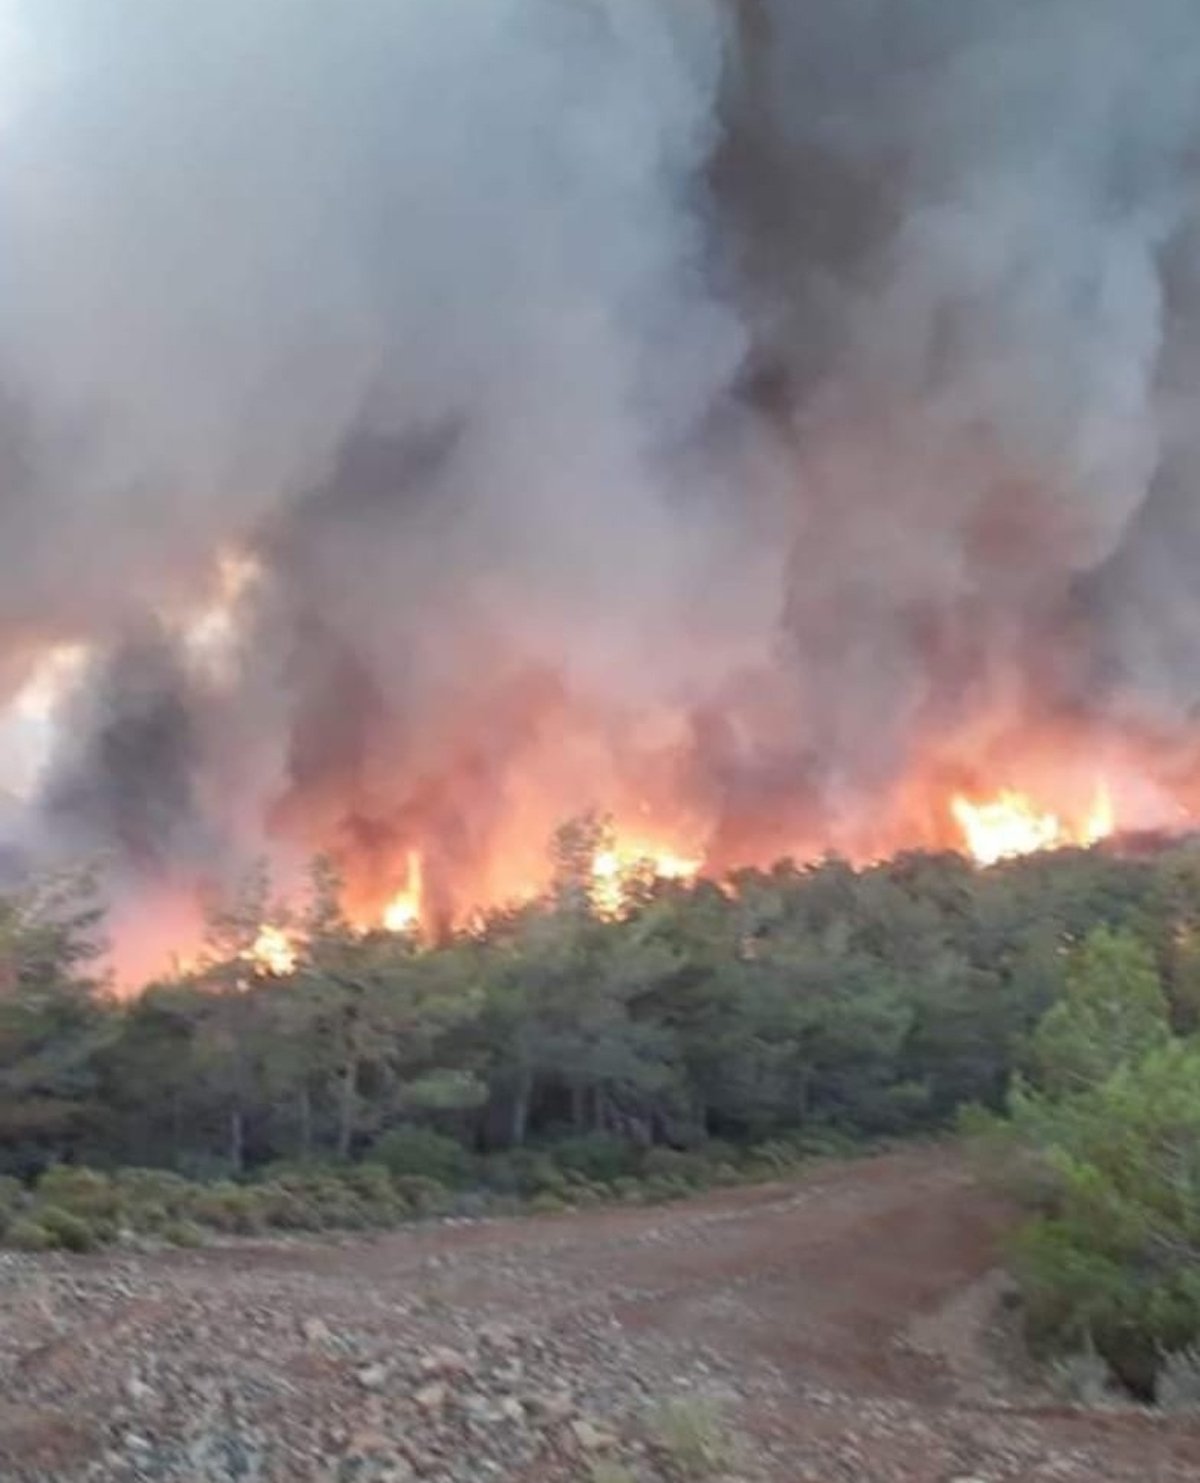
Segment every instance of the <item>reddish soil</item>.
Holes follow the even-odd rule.
[[[735,1472],[775,1483],[947,1483],[951,1480],[1141,1480],[1200,1480],[1200,1424],[1120,1409],[1089,1413],[1053,1406],[1004,1374],[990,1347],[997,1242],[1011,1220],[1005,1207],[977,1188],[953,1151],[923,1148],[819,1168],[798,1183],[715,1194],[681,1205],[411,1230],[369,1241],[243,1246],[131,1258],[21,1259],[0,1289],[0,1478],[186,1478],[186,1472],[131,1468],[113,1433],[113,1356],[133,1354],[158,1409],[140,1429],[159,1436],[182,1424],[158,1393],[195,1385],[207,1365],[254,1389],[262,1345],[241,1347],[242,1330],[257,1322],[307,1426],[304,1456],[324,1456],[319,1413],[345,1414],[355,1390],[348,1368],[368,1358],[447,1342],[464,1351],[485,1320],[501,1319],[536,1332],[537,1385],[568,1384],[586,1409],[625,1434],[646,1399],[681,1389],[712,1391],[745,1439]],[[538,1442],[528,1462],[489,1472],[496,1478],[587,1478],[581,1459]],[[469,1479],[448,1430],[392,1476]],[[342,1355],[289,1338],[315,1317],[333,1333],[355,1335]],[[262,1466],[261,1478],[343,1477],[277,1459]],[[258,1430],[283,1424],[293,1400],[263,1401]],[[655,1477],[653,1455],[634,1451],[634,1476]],[[170,1356],[138,1359],[157,1344]]]

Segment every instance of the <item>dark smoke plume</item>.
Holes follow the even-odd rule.
[[[1138,739],[1150,789],[1181,797],[1195,783],[1193,718],[1200,703],[1200,435],[1192,404],[1200,330],[1197,199],[1200,13],[1186,0],[434,0],[219,0],[170,8],[146,0],[10,0],[0,14],[0,552],[0,681],[18,701],[49,647],[87,649],[75,681],[35,726],[43,760],[16,833],[34,849],[114,852],[131,879],[216,870],[276,842],[380,858],[418,839],[446,874],[484,889],[478,864],[523,797],[513,777],[533,770],[555,801],[603,804],[610,788],[677,800],[720,863],[815,843],[850,847],[920,765],[958,778],[1035,724],[1104,749]],[[28,705],[2,731],[10,748],[29,747]],[[195,626],[220,597],[227,611],[207,641]],[[253,580],[220,586],[231,560],[253,563]]]

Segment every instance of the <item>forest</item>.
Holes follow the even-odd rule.
[[[565,824],[551,844],[553,882],[543,897],[430,943],[411,933],[353,930],[343,917],[335,871],[317,861],[304,911],[290,923],[297,953],[271,972],[247,952],[271,909],[270,883],[261,871],[212,913],[205,956],[195,967],[118,998],[98,974],[104,922],[86,876],[55,877],[0,902],[0,1229],[13,1245],[85,1248],[136,1227],[183,1242],[216,1230],[368,1225],[425,1213],[577,1205],[603,1199],[672,1198],[699,1184],[769,1176],[814,1153],[966,1128],[1032,1214],[1011,1249],[1033,1345],[1046,1353],[1096,1354],[1130,1388],[1152,1393],[1167,1355],[1187,1355],[1200,1330],[1200,848],[1189,839],[1134,852],[1116,845],[1042,852],[982,869],[958,855],[911,853],[858,869],[837,858],[686,883],[631,870],[616,910],[598,905],[591,865],[606,825],[590,817]]]

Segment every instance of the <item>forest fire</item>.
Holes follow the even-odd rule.
[[[382,912],[382,925],[385,930],[396,933],[416,932],[421,926],[423,902],[423,870],[422,857],[419,851],[409,850],[406,859],[406,884],[387,903]]]
[[[1111,835],[1116,827],[1111,799],[1106,785],[1101,783],[1086,817],[1075,827],[1055,813],[1041,810],[1029,796],[1008,788],[984,802],[975,802],[960,794],[952,799],[951,810],[962,831],[964,844],[971,857],[980,865],[990,865],[1003,859],[1066,846],[1090,846]]]
[[[0,465],[14,490],[0,510],[10,568],[0,589],[0,863],[13,881],[84,861],[101,872],[117,978],[143,984],[170,955],[203,958],[207,907],[265,862],[279,918],[256,902],[227,958],[289,973],[309,861],[328,859],[354,928],[433,942],[552,889],[556,829],[594,809],[615,831],[593,854],[591,899],[614,913],[646,877],[685,883],[833,855],[863,867],[905,850],[959,850],[980,864],[1136,831],[1176,830],[1200,812],[1200,667],[1186,385],[1200,281],[1188,277],[1194,87],[1182,64],[1173,106],[1127,106],[1138,77],[1156,100],[1176,23],[1104,29],[1093,79],[1064,24],[1027,49],[1014,7],[894,6],[912,50],[897,58],[869,7],[831,7],[818,27],[793,3],[661,5],[615,7],[613,24],[561,23],[557,8],[517,3],[523,23],[496,28],[487,6],[267,7],[252,44],[234,48],[206,5],[114,41],[113,28],[57,23],[52,0],[21,5],[52,64],[6,121],[0,401]],[[160,86],[163,47],[197,59],[184,103]],[[314,58],[275,75],[244,63],[258,54]],[[370,83],[321,62],[351,46]],[[1037,128],[1010,129],[1034,99]],[[1162,162],[1132,182],[1128,161]]]
[[[613,914],[619,912],[626,898],[629,880],[640,873],[656,880],[688,881],[697,877],[703,863],[699,858],[686,858],[668,850],[639,841],[621,839],[597,851],[591,864],[594,881],[593,898],[599,911]]]
[[[1108,783],[1098,783],[1087,808],[1076,814],[1044,808],[1032,794],[1010,786],[990,795],[954,793],[943,804],[945,830],[935,838],[909,841],[898,833],[893,842],[894,850],[916,845],[957,848],[982,868],[1018,856],[1070,847],[1087,848],[1113,835],[1118,824]],[[456,898],[450,916],[439,920],[427,887],[425,852],[414,846],[404,851],[400,887],[372,910],[362,906],[349,914],[354,931],[362,935],[381,931],[433,943],[446,928],[468,928],[486,919],[486,912],[533,899],[550,887],[549,854],[539,882],[515,873],[505,893],[503,871],[492,876],[503,892],[483,900]],[[636,897],[639,886],[659,882],[692,882],[707,874],[718,880],[724,872],[710,868],[701,849],[688,853],[667,843],[665,836],[617,829],[610,821],[597,825],[598,837],[584,870],[590,877],[591,907],[602,917],[618,917]],[[297,970],[306,947],[303,929],[274,922],[261,923],[252,942],[238,954],[258,977],[286,978]],[[184,961],[183,971],[198,972],[201,957]],[[749,863],[763,867],[773,862],[764,856]],[[813,858],[812,853],[796,851],[796,860]]]
[[[263,976],[282,977],[294,972],[299,960],[298,946],[292,935],[281,927],[264,923],[259,929],[254,941],[241,955],[244,961],[249,963],[255,973]]]

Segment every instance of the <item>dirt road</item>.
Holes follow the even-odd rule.
[[[223,1482],[227,1479],[365,1483],[588,1480],[600,1458],[618,1458],[636,1480],[670,1479],[680,1460],[653,1437],[661,1401],[686,1396],[690,1414],[720,1418],[737,1447],[713,1464],[723,1476],[783,1483],[919,1483],[1200,1479],[1200,1427],[1125,1411],[1090,1415],[1052,1408],[1017,1390],[996,1367],[981,1336],[994,1299],[995,1246],[1007,1213],[977,1188],[952,1152],[922,1149],[818,1169],[797,1184],[716,1194],[683,1205],[412,1230],[372,1240],[237,1246],[188,1253],[79,1259],[7,1257],[0,1268],[0,1479]]]

